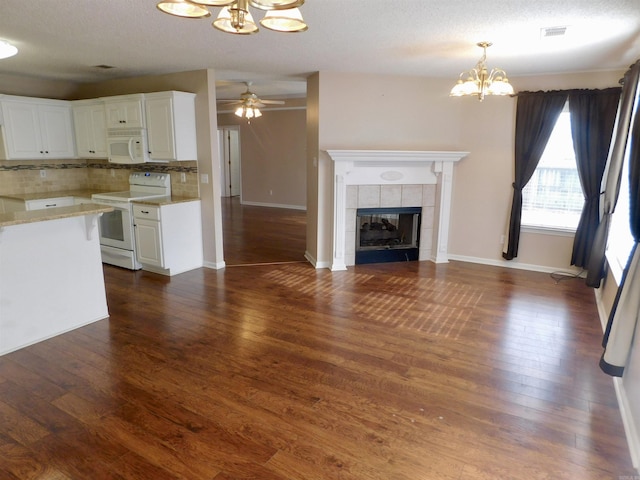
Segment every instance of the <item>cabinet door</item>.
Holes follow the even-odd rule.
[[[37,159],[42,157],[41,153],[42,148],[39,118],[37,105],[33,103],[21,102],[16,102],[6,100],[2,102],[2,110],[4,118],[4,125],[6,138],[6,155],[8,159]]]
[[[108,155],[107,151],[106,130],[106,122],[104,105],[96,105],[91,107],[90,112],[90,123],[92,131],[94,157],[106,158]]]
[[[147,99],[145,103],[147,125],[148,143],[150,158],[158,160],[175,160],[176,156],[175,149],[172,100],[169,98],[159,99]]]
[[[93,149],[91,119],[91,106],[78,106],[73,108],[74,126],[76,138],[76,146],[78,155],[82,157],[91,157]]]
[[[72,119],[71,108],[68,106],[46,105],[39,105],[39,112],[40,128],[42,136],[42,146],[44,150],[44,156],[48,158],[68,158],[75,157],[75,151],[74,138],[72,130]]]
[[[106,126],[104,105],[84,105],[73,107],[74,124],[76,137],[76,142],[77,152],[79,156],[90,158],[107,158],[106,135]]]
[[[138,261],[143,264],[156,266],[164,268],[163,250],[160,223],[156,221],[135,218],[135,233]]]
[[[106,108],[107,124],[108,128],[142,128],[144,125],[143,119],[142,100],[130,100],[128,101],[106,102]]]

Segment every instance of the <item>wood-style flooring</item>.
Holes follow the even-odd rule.
[[[0,357],[0,480],[184,479],[189,480],[593,480],[635,478],[611,379],[599,370],[601,329],[592,292],[579,279],[556,282],[545,274],[454,262],[442,266],[423,262],[355,266],[344,273],[316,270],[306,263],[236,266],[221,270],[201,269],[171,277],[104,266],[110,318]]]
[[[238,197],[222,197],[222,211],[224,239],[223,247],[226,266],[305,261],[304,255],[306,246],[306,212],[301,210],[245,205],[241,205]]]

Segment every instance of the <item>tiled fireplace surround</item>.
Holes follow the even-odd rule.
[[[331,271],[346,270],[346,266],[355,265],[356,213],[358,208],[422,207],[419,253],[419,260],[430,260],[436,263],[444,263],[448,261],[447,251],[448,233],[451,205],[451,196],[453,169],[455,163],[466,156],[468,152],[443,151],[327,150],[334,163],[334,247]]]

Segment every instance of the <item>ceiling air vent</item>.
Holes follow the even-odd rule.
[[[107,70],[115,68],[116,67],[108,65],[102,64],[100,65],[94,65],[93,68],[101,69],[103,70]]]
[[[554,27],[545,27],[541,29],[541,38],[560,37],[565,35],[567,30],[567,26],[558,26]]]

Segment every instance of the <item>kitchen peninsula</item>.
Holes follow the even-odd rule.
[[[107,317],[108,313],[99,241],[98,218],[104,213],[111,211],[111,207],[88,203],[40,210],[0,213],[0,356],[23,347]]]

